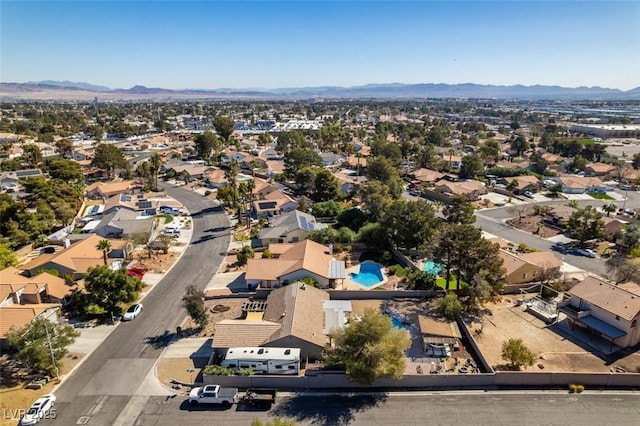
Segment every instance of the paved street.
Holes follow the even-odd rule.
[[[628,426],[640,424],[640,394],[591,394],[571,395],[564,391],[556,392],[549,391],[528,393],[492,392],[482,393],[476,392],[406,393],[357,396],[347,395],[319,396],[296,396],[279,398],[277,405],[270,412],[258,411],[241,411],[242,407],[223,409],[215,406],[191,408],[184,397],[152,397],[145,401],[142,413],[135,423],[139,426],[148,425],[160,426],[182,424],[187,425],[212,424],[230,426],[248,426],[255,417],[266,421],[274,416],[294,418],[300,425],[363,425],[493,425],[605,425]]]
[[[181,305],[181,299],[187,286],[192,284],[201,289],[205,287],[222,262],[230,240],[229,220],[221,209],[217,208],[213,201],[199,194],[180,188],[167,188],[167,193],[179,201],[190,211],[193,221],[193,234],[190,245],[176,264],[144,299],[145,308],[140,316],[134,321],[120,324],[107,338],[56,391],[58,415],[54,423],[63,425],[82,424],[98,425],[131,424],[150,395],[165,395],[169,392],[159,385],[153,377],[153,367],[164,349],[174,337],[176,327],[181,324],[186,315]]]

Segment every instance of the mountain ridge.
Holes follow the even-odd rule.
[[[597,86],[566,87],[555,85],[494,85],[471,83],[450,84],[446,83],[373,83],[349,87],[339,86],[313,86],[266,89],[255,88],[245,89],[222,88],[218,89],[169,89],[136,85],[128,89],[115,89],[83,82],[45,80],[45,81],[21,83],[0,83],[0,98],[55,99],[57,94],[62,99],[81,99],[95,97],[115,99],[121,96],[125,99],[143,99],[163,97],[178,98],[236,98],[240,99],[253,98],[270,99],[355,98],[409,99],[432,98],[469,98],[492,99],[556,100],[640,100],[640,87],[625,91]]]

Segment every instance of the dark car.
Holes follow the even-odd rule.
[[[552,250],[564,254],[569,252],[570,250],[571,249],[564,244],[562,243],[554,243],[551,247]]]

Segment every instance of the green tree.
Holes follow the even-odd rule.
[[[602,219],[602,213],[598,212],[593,206],[585,206],[585,207],[577,210],[572,213],[567,224],[567,229],[571,235],[582,243],[588,240],[597,239],[602,239],[606,234],[604,227],[604,222]]]
[[[105,266],[107,265],[107,261],[108,253],[111,248],[111,242],[105,239],[101,239],[96,246],[96,249],[102,251],[103,255],[103,261]]]
[[[315,190],[312,195],[313,200],[319,202],[333,200],[337,199],[339,194],[339,189],[337,180],[330,171],[324,168],[322,168],[316,172],[314,183],[314,188]]]
[[[319,167],[304,167],[297,172],[294,179],[297,187],[297,192],[302,195],[311,197],[315,190],[315,181],[316,175],[319,170]]]
[[[484,174],[484,167],[481,160],[478,156],[471,154],[465,155],[462,159],[459,174],[460,179],[472,179],[476,177]]]
[[[511,140],[511,149],[515,151],[517,156],[521,156],[523,152],[529,149],[530,145],[525,136],[519,133],[516,137]]]
[[[122,153],[113,145],[109,144],[99,143],[95,150],[95,155],[91,162],[92,166],[104,169],[111,180],[114,176],[115,169],[123,169],[127,167],[127,162]]]
[[[312,214],[317,217],[335,217],[342,213],[343,209],[341,204],[333,200],[328,201],[315,203],[312,208]]]
[[[62,364],[61,361],[68,352],[68,346],[73,343],[80,333],[71,326],[60,323],[53,323],[46,319],[41,317],[37,317],[24,327],[19,329],[10,330],[6,337],[9,344],[17,349],[19,359],[26,364],[32,369],[40,373],[58,376],[58,372]]]
[[[402,200],[395,200],[386,208],[380,220],[380,225],[387,233],[391,242],[398,248],[409,249],[430,245],[434,229],[436,225],[436,218],[434,209],[430,204],[423,200],[414,201]]]
[[[453,321],[464,310],[464,306],[460,301],[455,293],[450,293],[445,296],[441,298],[437,299],[438,312],[446,318]]]
[[[357,240],[371,247],[379,249],[387,249],[391,243],[389,239],[389,235],[382,227],[380,223],[375,222],[373,223],[368,223],[364,225],[359,229],[358,234]]]
[[[295,177],[298,171],[306,167],[315,166],[322,167],[322,159],[318,153],[312,150],[301,148],[293,148],[287,155],[284,162],[285,166],[285,173],[287,177],[291,178]]]
[[[444,207],[443,212],[445,219],[448,223],[467,224],[471,224],[475,222],[475,216],[474,214],[475,210],[473,204],[468,199],[468,198],[462,195],[456,195],[451,200],[451,202]]]
[[[218,137],[210,130],[207,130],[201,134],[196,135],[194,138],[194,143],[196,151],[196,155],[200,158],[207,161],[211,158],[212,152],[216,146]]]
[[[615,203],[611,202],[612,203],[608,203],[602,206],[602,210],[605,212],[607,217],[609,217],[611,213],[612,213],[616,212],[617,208],[617,206]]]
[[[80,164],[76,161],[64,159],[52,159],[45,161],[44,169],[52,179],[56,179],[73,184],[82,184],[84,187],[84,178]]]
[[[114,271],[104,266],[98,266],[89,269],[84,278],[85,282],[86,293],[74,293],[74,301],[77,307],[89,314],[94,315],[101,315],[107,313],[120,314],[122,310],[120,305],[134,302],[138,297],[143,287],[143,283],[139,279],[128,276],[125,271],[121,270]]]
[[[637,170],[640,169],[640,152],[633,155],[632,164],[633,169]]]
[[[224,141],[228,143],[230,140],[230,138],[235,129],[233,120],[231,118],[224,116],[217,116],[214,120],[214,126],[217,133],[221,136]]]
[[[208,317],[204,301],[205,296],[203,291],[199,290],[194,285],[189,285],[186,289],[185,294],[182,299],[182,304],[187,313],[200,328],[204,328],[208,323]]]
[[[135,172],[137,177],[141,179],[143,186],[146,186],[145,182],[146,180],[149,184],[151,180],[152,175],[151,177],[150,165],[149,161],[142,161],[137,164]]]
[[[271,144],[271,135],[267,132],[262,132],[258,137],[258,145],[266,147],[270,142]]]
[[[162,165],[162,160],[160,156],[156,151],[149,158],[148,163],[149,161],[149,167],[151,175],[153,178],[153,190],[158,192],[158,176],[160,169]]]
[[[241,250],[237,253],[237,258],[239,265],[243,265],[247,264],[248,260],[254,258],[254,252],[251,246],[243,246]]]
[[[397,177],[398,173],[396,169],[393,165],[387,158],[383,157],[376,157],[368,161],[367,166],[366,176],[371,180],[375,180],[380,181],[385,183]]]
[[[393,200],[391,196],[389,187],[383,183],[378,181],[372,181],[362,184],[358,192],[360,198],[362,203],[362,211],[368,214],[371,221],[376,222],[381,218],[382,214],[387,208]]]
[[[58,152],[62,158],[67,159],[72,157],[73,153],[73,143],[68,139],[61,139],[55,142],[55,146]]]
[[[503,343],[502,348],[501,358],[509,363],[513,367],[519,369],[523,366],[532,366],[534,363],[536,358],[534,353],[530,349],[526,347],[522,339],[511,338]]]
[[[10,249],[10,248],[3,239],[0,239],[0,270],[13,266],[17,266],[17,258],[14,251]]]
[[[27,166],[31,168],[37,168],[44,158],[40,149],[37,145],[33,144],[25,144],[23,147],[23,153],[21,159]]]
[[[327,352],[327,363],[334,365],[343,366],[348,377],[353,381],[367,385],[379,378],[390,378],[399,379],[403,377],[405,369],[404,351],[410,347],[411,341],[410,337],[406,330],[397,329],[393,327],[390,318],[373,309],[366,309],[359,320],[350,322],[342,329],[332,330],[329,335],[333,345]]]
[[[275,150],[279,153],[285,155],[291,151],[296,148],[304,149],[309,148],[309,144],[307,143],[304,135],[301,131],[297,130],[290,131],[280,132],[276,141]]]

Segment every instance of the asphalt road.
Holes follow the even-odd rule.
[[[119,324],[109,336],[56,391],[57,401],[57,418],[54,424],[67,425],[83,424],[96,425],[128,424],[129,418],[137,416],[144,395],[162,393],[145,382],[161,353],[175,336],[176,327],[180,325],[187,315],[180,302],[187,286],[192,284],[203,290],[221,264],[228,248],[231,233],[229,221],[222,209],[217,207],[213,201],[199,194],[180,188],[167,188],[167,193],[182,203],[192,215],[193,233],[191,243],[176,264],[143,300],[144,308],[141,314],[133,321]]]
[[[572,395],[565,392],[532,392],[527,394],[506,392],[470,393],[458,392],[426,393],[416,392],[395,394],[347,395],[311,395],[280,398],[271,411],[244,411],[242,405],[226,409],[214,406],[191,408],[184,397],[167,398],[157,397],[149,398],[136,422],[135,426],[152,425],[199,425],[210,424],[230,426],[248,426],[256,418],[267,421],[276,416],[295,419],[299,425],[325,425],[329,426],[348,425],[361,426],[382,425],[494,425],[605,425],[628,426],[640,424],[640,395],[636,393],[618,394],[588,394]]]

